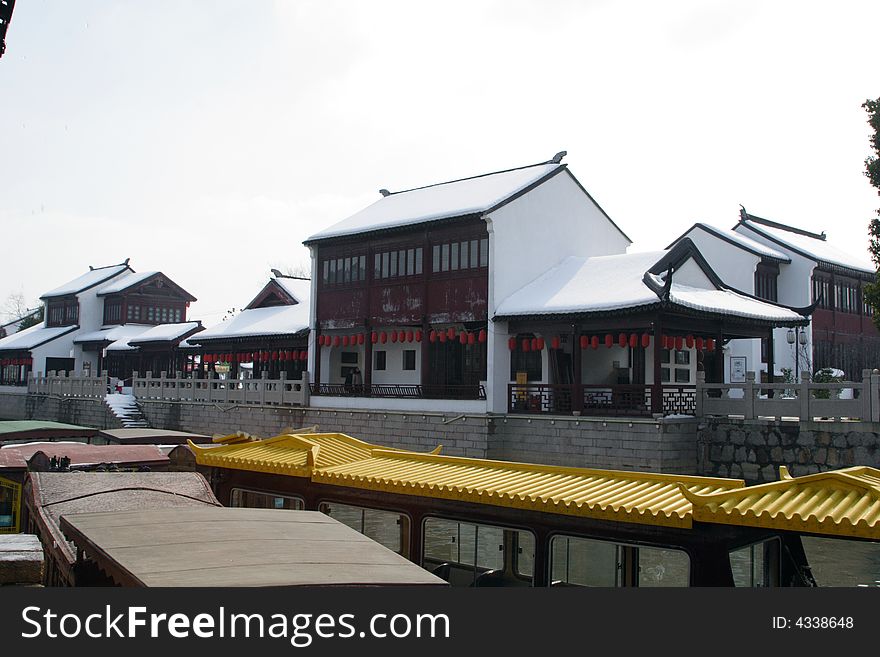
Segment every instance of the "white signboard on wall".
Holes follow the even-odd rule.
[[[730,358],[730,383],[744,383],[746,379],[747,358],[744,356],[735,356]]]

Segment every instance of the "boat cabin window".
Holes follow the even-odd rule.
[[[564,535],[557,535],[552,538],[550,548],[551,560],[550,573],[552,586],[580,586],[603,587],[633,586],[648,587],[687,587],[690,580],[690,560],[687,554],[680,550],[628,545]]]
[[[409,557],[409,537],[410,525],[409,518],[405,515],[394,512],[354,506],[332,502],[324,502],[319,505],[319,510],[337,520],[376,541],[384,546],[405,557]]]
[[[730,551],[730,563],[735,587],[775,587],[779,585],[780,542],[777,537],[769,540],[749,545]]]
[[[491,587],[531,586],[534,578],[534,562],[535,538],[531,532],[510,528],[462,522],[441,518],[430,517],[425,520],[423,538],[423,567],[456,586]]]
[[[296,497],[280,495],[275,493],[253,491],[240,488],[235,488],[231,490],[230,507],[283,509],[292,510],[300,510],[304,509],[304,503],[302,499]]]

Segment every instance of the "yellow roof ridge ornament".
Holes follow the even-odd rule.
[[[320,451],[320,445],[315,444],[307,451],[307,461],[306,463],[307,467],[314,468],[317,466],[318,458]]]
[[[788,469],[785,465],[779,465],[779,480],[781,481],[788,480],[792,480],[793,478]]]
[[[240,431],[233,432],[235,433],[225,435],[219,434],[214,434],[212,437],[212,442],[218,444],[234,444],[244,442],[249,442],[254,440],[258,440],[260,439],[246,432]]]
[[[434,455],[440,455],[442,451],[443,447],[443,445],[442,444],[438,444],[430,453]]]

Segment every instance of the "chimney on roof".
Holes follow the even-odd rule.
[[[379,192],[383,197],[386,197],[390,195],[391,193],[390,191],[384,188],[382,189],[380,189]]]
[[[559,151],[550,161],[550,163],[558,164],[561,163],[562,159],[567,155],[567,151]]]

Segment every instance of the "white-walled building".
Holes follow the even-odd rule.
[[[742,210],[739,222],[731,231],[697,222],[673,244],[685,238],[692,240],[725,283],[736,289],[785,306],[797,308],[810,307],[811,324],[793,332],[784,327],[774,330],[771,355],[769,340],[734,340],[725,346],[725,380],[730,380],[731,359],[745,359],[747,370],[757,372],[763,381],[767,378],[768,362],[772,362],[776,380],[783,380],[786,375],[796,378],[799,372],[829,367],[841,370],[851,379],[860,379],[862,369],[880,366],[880,337],[873,323],[870,311],[863,303],[863,286],[874,280],[874,270],[867,258],[859,258],[829,245],[824,233],[814,233],[751,215]]]
[[[313,405],[346,408],[471,412],[614,412],[642,414],[664,412],[662,384],[694,383],[700,349],[723,339],[767,334],[774,325],[796,326],[807,322],[802,314],[730,291],[692,245],[665,253],[624,255],[631,242],[561,162],[562,152],[548,162],[394,193],[381,189],[382,198],[356,214],[313,235],[305,242],[312,254],[312,299],[310,345]],[[605,401],[584,402],[589,385],[601,386]],[[567,309],[548,311],[559,294],[570,300]],[[671,345],[654,354],[655,338]],[[355,366],[363,372],[363,380],[348,375]]]
[[[108,367],[105,361],[108,348],[118,341],[129,341],[159,325],[186,325],[186,307],[196,299],[163,274],[155,271],[135,273],[127,261],[120,264],[102,267],[92,267],[82,275],[43,294],[40,299],[45,305],[44,322],[0,340],[0,361],[8,363],[3,366],[4,382],[11,385],[24,385],[30,372],[75,371],[95,375]],[[191,335],[193,331],[187,331],[182,336]]]

